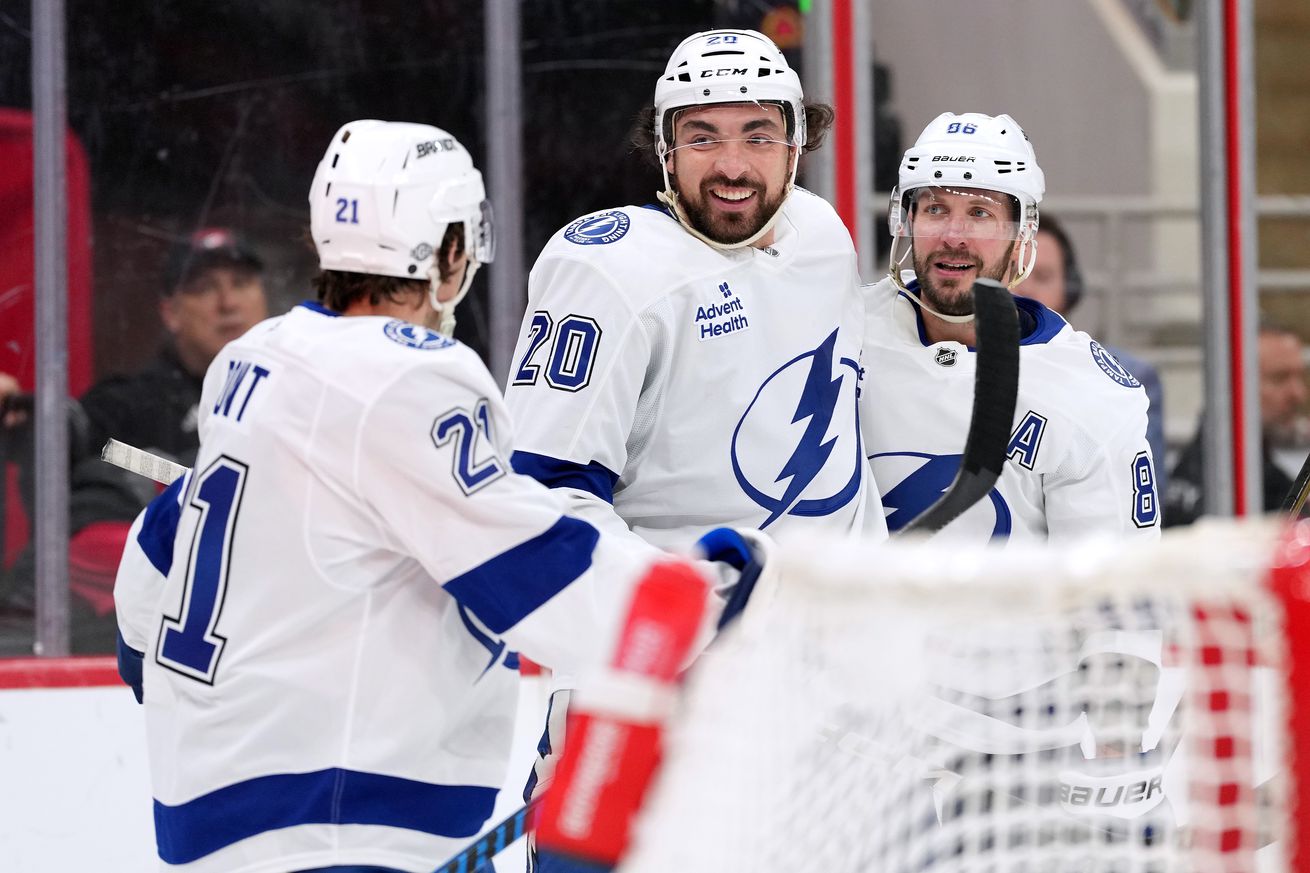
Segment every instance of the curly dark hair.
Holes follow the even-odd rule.
[[[629,136],[629,144],[632,150],[645,158],[655,166],[659,166],[659,159],[655,150],[655,133],[654,129],[655,107],[651,104],[639,111],[634,117]],[[829,104],[805,101],[804,105],[807,141],[801,152],[806,153],[819,149],[823,144],[835,118],[835,112]]]
[[[384,299],[399,303],[414,294],[426,294],[430,288],[428,280],[331,270],[322,270],[313,282],[318,301],[334,311],[342,312],[357,302],[365,301],[375,306]],[[437,265],[440,280],[445,283],[453,274],[452,261],[464,253],[463,222],[456,222],[448,225],[438,250]]]

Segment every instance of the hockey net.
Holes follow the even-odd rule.
[[[712,871],[1124,871],[1310,871],[1306,842],[1310,677],[1310,524],[1287,529],[1270,522],[1213,522],[1166,534],[1159,543],[1130,546],[1093,542],[1074,548],[966,548],[923,542],[814,542],[781,550],[779,580],[758,590],[742,621],[717,641],[695,666],[622,872]]]

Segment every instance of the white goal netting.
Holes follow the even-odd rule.
[[[1071,548],[971,548],[927,542],[816,542],[781,550],[779,583],[761,588],[740,624],[717,641],[692,671],[682,710],[668,733],[664,765],[643,813],[623,873],[715,871],[1078,871],[1082,873],[1292,870],[1296,851],[1292,662],[1310,642],[1293,643],[1282,587],[1310,600],[1310,571],[1299,556],[1310,551],[1310,528],[1287,532],[1270,523],[1212,523],[1166,534],[1161,543],[1133,547],[1095,542]]]

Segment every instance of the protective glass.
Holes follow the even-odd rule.
[[[1015,219],[1018,206],[1011,195],[985,189],[934,187],[924,187],[907,192],[905,232],[914,238],[959,238],[1017,240],[1020,235],[1021,223]]]

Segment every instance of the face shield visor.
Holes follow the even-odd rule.
[[[957,240],[1019,240],[1023,224],[1017,218],[1019,210],[1015,197],[993,190],[934,186],[913,189],[906,193],[901,204],[893,205],[905,211],[900,234],[914,239]]]
[[[483,199],[479,205],[479,215],[476,221],[466,224],[466,249],[472,259],[480,264],[492,263],[495,251],[495,236],[493,207],[489,199]]]
[[[440,226],[458,222],[464,222],[465,250],[470,259],[480,264],[490,263],[494,255],[495,244],[494,221],[491,203],[486,197],[480,173],[473,171],[455,179],[449,180],[436,187],[428,205],[428,216],[434,224]]]

